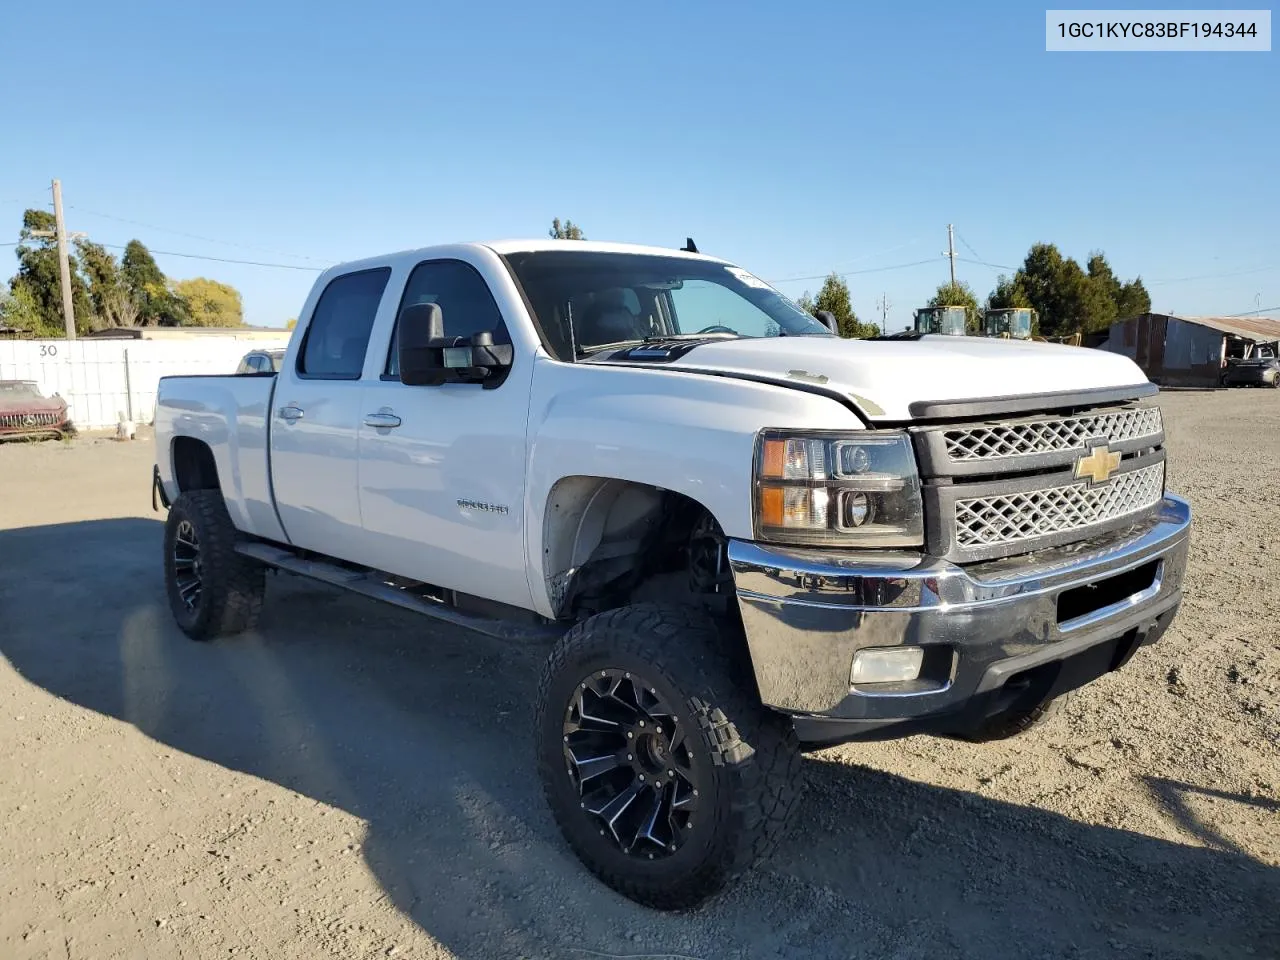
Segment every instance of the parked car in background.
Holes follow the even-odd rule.
[[[285,350],[281,349],[260,349],[251,351],[244,356],[236,370],[236,374],[246,374],[273,373],[278,372]]]
[[[1275,388],[1280,388],[1280,360],[1272,356],[1262,356],[1248,359],[1229,360],[1221,378],[1223,386],[1261,386]]]
[[[74,429],[69,419],[67,405],[64,399],[56,393],[51,397],[46,397],[35,381],[13,380],[0,382],[0,440],[22,437],[57,438],[73,433]]]

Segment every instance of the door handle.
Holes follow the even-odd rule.
[[[303,417],[304,415],[304,410],[292,404],[280,408],[277,415],[282,419],[291,423]]]
[[[401,425],[401,418],[388,411],[384,410],[376,413],[367,414],[364,418],[363,423],[367,426],[378,428],[393,428]]]

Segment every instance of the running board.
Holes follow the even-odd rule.
[[[546,641],[560,638],[568,627],[553,623],[530,624],[480,617],[461,612],[443,602],[422,597],[388,583],[379,573],[352,569],[321,560],[301,558],[289,550],[261,542],[243,541],[235,545],[236,552],[272,567],[315,580],[499,639],[527,641]]]

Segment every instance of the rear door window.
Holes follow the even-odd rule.
[[[332,279],[321,295],[307,329],[298,364],[298,374],[303,377],[330,379],[360,379],[373,323],[390,275],[390,268],[378,268],[343,275]]]

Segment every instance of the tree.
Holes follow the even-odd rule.
[[[1122,320],[1151,312],[1151,298],[1140,277],[1122,285],[1116,298],[1116,313],[1117,319]]]
[[[849,288],[846,282],[834,272],[827,276],[816,298],[810,296],[807,290],[800,298],[797,304],[816,317],[820,311],[828,311],[836,317],[839,336],[847,338],[865,338],[878,336],[881,330],[873,324],[864,324],[859,321],[852,307]]]
[[[23,305],[20,314],[23,320],[21,328],[37,336],[57,337],[65,335],[60,282],[60,271],[55,240],[51,237],[34,237],[35,232],[52,232],[56,227],[53,213],[37,209],[29,209],[24,212],[20,240],[15,252],[19,261],[19,271],[10,282],[10,292]],[[76,258],[69,256],[72,287],[73,310],[78,332],[88,332],[91,328],[92,311]]]
[[[960,281],[954,284],[949,282],[940,285],[934,295],[927,303],[928,307],[947,306],[965,307],[967,333],[977,333],[981,324],[981,317],[977,297],[967,283]]]
[[[38,336],[50,336],[57,334],[53,331],[47,331],[40,305],[36,300],[29,287],[25,285],[18,285],[11,291],[0,291],[4,294],[0,299],[0,326],[30,332]]]
[[[1002,274],[998,277],[996,286],[986,299],[985,310],[1020,307],[1032,307],[1019,275],[1012,278]]]
[[[125,286],[138,307],[140,323],[144,326],[166,325],[175,326],[189,322],[190,316],[187,304],[171,290],[165,277],[144,244],[135,239],[127,244],[122,260],[122,273]]]
[[[1092,252],[1084,270],[1074,259],[1064,257],[1053,244],[1036,243],[1031,247],[1023,264],[1012,279],[1001,276],[994,291],[987,298],[987,308],[1007,306],[1030,306],[1038,312],[1040,328],[1049,336],[1060,336],[1078,332],[1098,332],[1106,329],[1117,319],[1150,311],[1150,299],[1140,279],[1122,284],[1101,251]]]
[[[556,239],[579,240],[583,240],[587,239],[583,234],[581,229],[570,220],[566,219],[563,224],[559,218],[554,218],[552,225],[549,231],[549,236]]]
[[[1089,278],[1076,261],[1063,257],[1054,244],[1037,243],[1031,247],[1022,266],[1015,276],[1015,282],[1024,293],[1029,305],[1038,312],[1041,330],[1049,336],[1063,335],[1084,329],[1088,310],[1087,299]]]
[[[120,265],[114,256],[100,244],[82,239],[76,241],[77,250],[87,286],[88,297],[94,313],[92,324],[94,329],[132,326],[138,319],[139,307],[126,287]]]
[[[220,327],[243,326],[243,313],[240,293],[232,286],[201,277],[174,282],[172,293],[186,303],[189,317],[187,324],[195,326]]]

